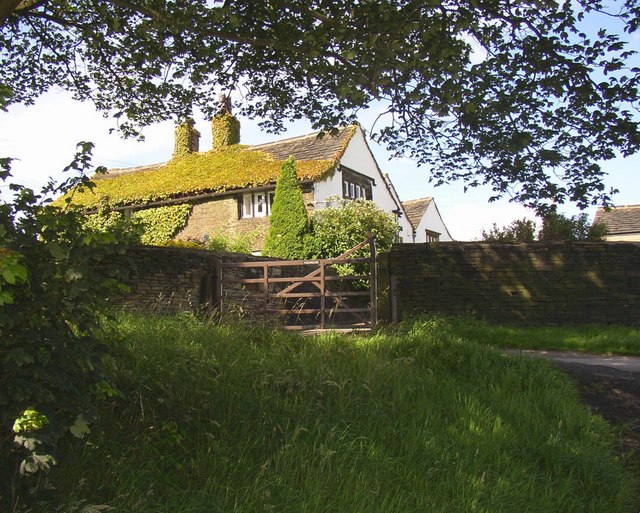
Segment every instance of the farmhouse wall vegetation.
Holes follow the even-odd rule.
[[[640,325],[640,243],[609,242],[599,243],[543,243],[523,244],[450,242],[434,244],[396,244],[389,253],[379,255],[378,266],[379,316],[389,321],[398,321],[413,315],[432,313],[452,315],[470,315],[503,324],[581,324],[586,323]],[[183,310],[197,310],[215,302],[217,265],[222,261],[232,262],[264,260],[264,257],[179,248],[147,247],[129,248],[128,257],[134,266],[130,292],[119,298],[114,298],[114,303],[129,308],[171,313]],[[230,293],[238,308],[250,312],[252,301],[262,301],[262,295],[239,289]]]
[[[243,218],[239,212],[237,196],[228,196],[215,201],[202,200],[194,202],[188,224],[177,234],[176,239],[181,240],[187,240],[191,239],[204,240],[209,236],[221,234],[231,236],[246,235],[255,236],[254,246],[261,247],[269,227],[269,217],[259,217]],[[302,194],[306,205],[311,209],[313,198],[312,193],[307,192]]]

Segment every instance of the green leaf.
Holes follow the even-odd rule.
[[[9,351],[4,357],[3,362],[10,363],[18,367],[21,367],[26,364],[30,364],[34,362],[35,358],[31,355],[25,351],[25,349],[21,347],[17,347]]]
[[[5,282],[12,285],[16,283],[16,277],[11,268],[4,268],[2,272],[2,276]]]
[[[55,260],[60,261],[67,259],[67,254],[62,247],[58,243],[54,242],[47,243],[47,248],[49,252]]]
[[[83,414],[79,414],[76,419],[73,425],[69,427],[69,430],[73,436],[80,439],[84,437],[84,435],[89,434],[91,431],[89,427],[88,422]]]
[[[40,429],[45,425],[49,423],[49,419],[45,415],[41,414],[34,408],[29,408],[24,410],[20,417],[16,419],[13,425],[13,432],[16,433],[36,431]]]

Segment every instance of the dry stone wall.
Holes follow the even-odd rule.
[[[436,313],[452,315],[469,315],[504,324],[543,324],[554,325],[590,323],[640,325],[640,243],[543,243],[521,244],[495,243],[451,243],[434,244],[399,244],[394,246],[389,254],[381,255],[379,261],[380,315],[394,321],[424,313]]]
[[[182,311],[195,311],[215,307],[218,300],[218,278],[220,262],[240,262],[258,260],[262,258],[244,254],[219,252],[182,248],[140,246],[128,248],[125,257],[131,269],[127,284],[129,290],[118,297],[110,298],[115,307],[123,307],[127,309],[164,313],[176,313]]]
[[[389,253],[379,255],[379,318],[394,321],[425,313],[472,316],[503,324],[539,324],[554,325],[586,323],[640,325],[640,243],[613,242],[599,243],[545,243],[523,244],[453,242],[434,244],[397,244]],[[264,257],[190,249],[141,246],[128,249],[126,257],[132,266],[128,292],[112,299],[113,305],[152,312],[173,313],[186,310],[193,311],[216,306],[219,299],[219,271],[221,262],[261,261]],[[229,309],[237,309],[246,314],[264,307],[264,295],[259,284],[237,285],[237,290],[226,290],[224,299]],[[246,273],[259,273],[259,269],[225,271],[249,278]]]

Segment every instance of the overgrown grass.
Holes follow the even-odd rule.
[[[431,322],[437,322],[440,329],[448,331],[450,334],[483,344],[507,348],[550,350],[569,350],[589,353],[631,355],[640,355],[640,329],[616,325],[608,326],[594,325],[578,326],[560,326],[556,327],[542,326],[531,326],[525,327],[496,325],[481,321],[468,318],[434,318]]]
[[[120,396],[108,399],[87,444],[67,447],[53,482],[61,511],[78,511],[89,504],[110,505],[114,512],[158,513],[253,512],[438,513],[563,512],[620,513],[634,511],[635,488],[632,479],[612,454],[613,438],[608,426],[581,406],[569,380],[543,362],[509,358],[485,346],[463,340],[429,321],[403,325],[394,332],[367,337],[330,336],[307,338],[256,328],[219,326],[190,319],[121,316],[117,328],[125,337],[118,342],[114,326],[115,353],[109,364]]]

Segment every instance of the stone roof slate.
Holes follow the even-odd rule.
[[[336,135],[332,135],[322,132],[317,132],[306,135],[274,142],[257,145],[250,147],[253,149],[267,152],[279,160],[284,160],[293,155],[298,160],[333,160],[340,157],[342,152],[353,135],[355,126],[350,126],[345,128],[340,129]]]
[[[432,196],[431,197],[423,198],[402,202],[402,204],[409,220],[414,229],[418,229],[417,228],[428,207],[433,200]]]
[[[610,235],[621,234],[640,233],[640,205],[613,206],[608,212],[600,206],[597,211],[594,219],[594,223],[600,222],[604,223],[607,228],[607,233]]]

